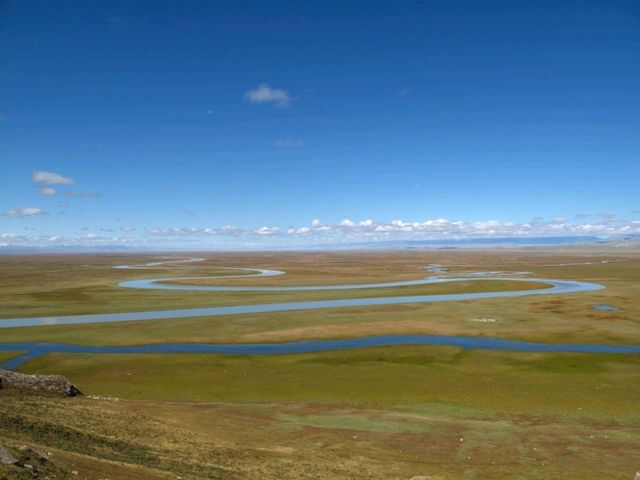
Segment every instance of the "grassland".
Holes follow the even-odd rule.
[[[432,480],[476,479],[629,479],[635,474],[640,443],[640,356],[634,355],[553,354],[477,351],[427,346],[402,346],[281,356],[51,354],[24,364],[23,372],[65,374],[87,394],[120,400],[32,398],[0,390],[0,434],[11,447],[25,444],[54,450],[62,465],[79,471],[79,478],[271,478],[372,478],[405,479],[422,475]],[[3,257],[0,263],[4,316],[30,316],[35,312],[121,311],[222,304],[302,300],[297,291],[271,297],[210,292],[166,292],[118,289],[117,282],[129,278],[214,275],[223,267],[271,268],[290,272],[280,277],[222,279],[218,284],[271,285],[358,283],[421,278],[428,263],[447,264],[453,273],[486,270],[532,271],[536,277],[591,281],[607,285],[606,290],[566,295],[294,312],[107,324],[0,329],[0,341],[60,341],[91,344],[134,344],[156,342],[262,342],[399,333],[483,335],[548,342],[640,343],[640,253],[624,250],[534,250],[343,253],[211,254],[203,264],[177,264],[162,270],[113,270],[113,264],[152,262],[154,256],[65,256]],[[375,296],[434,292],[429,288],[510,288],[507,279],[492,285],[486,282],[370,290]],[[314,299],[359,296],[362,292],[312,292]],[[593,311],[593,304],[615,304],[619,311]],[[491,317],[493,324],[470,321]],[[32,283],[49,276],[53,281]]]
[[[628,400],[637,399],[640,403],[640,355],[550,354],[462,350],[450,347],[406,346],[275,356],[245,356],[194,354],[53,354],[28,362],[23,368],[24,372],[64,373],[96,394],[141,399],[241,402],[320,402],[380,406],[440,403],[489,411],[521,413],[523,404],[531,414],[578,413],[580,408],[592,414],[605,415],[620,413],[630,415],[637,414],[637,404]],[[511,392],[507,397],[497,392]]]
[[[534,250],[523,252],[420,252],[378,253],[238,254],[208,255],[208,260],[194,265],[176,264],[172,270],[116,270],[111,265],[127,263],[143,263],[153,260],[155,256],[68,255],[64,256],[2,257],[0,264],[2,276],[1,317],[11,317],[120,311],[293,301],[298,300],[435,293],[531,287],[517,282],[477,282],[349,291],[299,292],[181,292],[126,289],[117,287],[117,282],[129,278],[206,275],[216,271],[216,266],[283,269],[288,274],[276,277],[224,279],[223,284],[270,285],[357,283],[422,278],[428,263],[449,264],[453,273],[483,270],[531,271],[538,277],[576,279],[601,283],[607,286],[605,290],[580,294],[424,304],[413,304],[221,317],[135,322],[125,324],[80,325],[70,328],[52,326],[3,330],[4,341],[37,340],[64,341],[89,344],[133,344],[170,341],[197,342],[264,342],[343,337],[389,333],[423,333],[484,335],[545,342],[640,343],[640,264],[640,256],[632,252],[574,253]],[[621,309],[613,312],[595,311],[592,306],[600,303],[616,305]],[[469,320],[487,317],[497,319],[493,324],[479,324]],[[42,282],[50,275],[52,281]]]
[[[22,353],[23,352],[14,352],[8,351],[6,352],[0,352],[0,363],[15,357]]]
[[[121,256],[106,264],[97,261],[87,264],[92,259],[81,256],[57,257],[42,256],[30,261],[22,257],[0,257],[0,271],[4,276],[2,292],[0,296],[0,318],[66,315],[197,307],[237,305],[315,300],[471,292],[536,289],[548,286],[534,282],[514,282],[507,279],[495,282],[469,282],[386,288],[345,290],[281,292],[216,292],[133,289],[119,287],[118,282],[129,279],[190,276],[203,277],[224,275],[230,272],[200,262],[194,266],[174,266],[167,269],[112,269],[113,261],[135,261]],[[227,278],[177,281],[172,283],[188,284],[285,286],[290,285],[326,285],[346,283],[369,283],[390,280],[413,280],[422,278],[428,274],[421,266],[414,266],[407,272],[397,272],[388,276],[373,272],[352,272],[343,276],[338,272],[328,268],[325,274],[306,275],[304,271],[294,270],[280,277],[247,278]],[[216,257],[207,263],[217,262]]]
[[[470,351],[441,347],[395,347],[391,348],[271,357],[236,357],[213,355],[52,355],[29,363],[24,370],[50,373],[63,371],[93,394],[123,397],[128,401],[82,399],[66,402],[49,400],[47,418],[65,418],[65,428],[85,432],[85,421],[100,447],[113,434],[129,447],[111,445],[94,456],[175,471],[192,478],[407,478],[425,474],[437,479],[477,478],[584,479],[623,479],[633,472],[640,443],[640,419],[636,413],[640,394],[640,359],[634,356],[569,354],[536,354]],[[64,451],[86,452],[88,448],[64,437],[51,439]],[[27,416],[37,403],[31,401],[26,410],[0,406],[7,419]],[[87,418],[98,410],[100,417]]]

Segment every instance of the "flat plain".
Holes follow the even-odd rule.
[[[85,393],[84,399],[30,398],[16,392],[0,391],[0,432],[7,446],[29,445],[53,451],[59,462],[84,478],[316,478],[541,479],[629,479],[639,470],[640,432],[640,356],[631,354],[536,353],[409,345],[288,355],[256,356],[197,354],[51,354],[29,361],[19,368],[26,373],[63,373]],[[163,256],[186,259],[190,254],[7,255],[0,258],[0,318],[65,315],[330,299],[546,288],[542,283],[501,280],[372,289],[278,292],[209,292],[125,289],[118,282],[131,279],[225,275],[242,273],[221,268],[261,268],[287,271],[282,276],[188,280],[179,283],[264,286],[353,284],[420,279],[428,274],[426,265],[443,264],[456,276],[478,271],[531,271],[530,277],[588,281],[606,285],[604,290],[568,294],[237,315],[113,323],[0,329],[0,342],[60,342],[91,345],[133,345],[184,342],[254,343],[343,338],[388,334],[471,335],[549,343],[640,344],[640,252],[631,248],[589,247],[474,250],[419,250],[388,252],[286,252],[203,254],[204,262],[165,265],[155,269],[113,269],[115,265],[149,263]],[[615,311],[595,311],[598,304],[614,305]],[[0,353],[1,362],[17,353]]]

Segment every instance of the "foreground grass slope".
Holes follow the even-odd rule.
[[[636,413],[640,397],[640,359],[636,356],[569,354],[536,354],[471,351],[441,347],[397,347],[274,357],[238,357],[215,355],[134,355],[115,356],[53,355],[27,364],[25,372],[63,372],[91,395],[120,397],[116,399],[21,399],[5,396],[0,403],[0,429],[4,438],[54,447],[74,455],[87,455],[98,462],[120,462],[125,468],[150,468],[149,478],[161,478],[161,473],[171,472],[189,478],[410,478],[421,474],[444,480],[466,478],[514,479],[626,479],[635,472],[640,444],[640,419]]]

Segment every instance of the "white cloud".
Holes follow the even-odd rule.
[[[63,184],[68,185],[74,183],[74,179],[70,177],[65,177],[61,175],[55,173],[43,171],[34,171],[32,175],[32,182],[38,184],[59,185]]]
[[[38,189],[39,193],[45,196],[51,196],[56,195],[57,191],[53,188],[49,187],[42,187]]]
[[[493,220],[470,222],[440,218],[417,221],[405,221],[397,218],[389,222],[377,222],[371,219],[367,219],[357,222],[347,218],[334,225],[325,225],[315,218],[311,223],[311,227],[298,227],[292,226],[284,231],[289,235],[304,235],[310,238],[325,239],[341,239],[350,241],[383,239],[414,240],[463,239],[469,238],[510,237],[579,236],[586,235],[607,237],[613,235],[640,234],[640,221],[624,221],[617,217],[608,215],[598,221],[586,224],[580,223],[571,223],[561,217],[548,221],[539,218],[523,223]],[[246,234],[246,230],[235,233]]]
[[[66,237],[46,234],[40,235],[20,235],[13,233],[0,233],[0,247],[10,248],[15,247],[44,248],[56,247],[69,248],[94,248],[99,249],[104,246],[135,247],[150,245],[148,240],[134,237],[103,236],[92,233]]]
[[[288,234],[299,234],[304,235],[309,233],[313,230],[309,227],[301,227],[299,228],[289,228],[287,231]]]
[[[4,213],[5,216],[12,217],[23,217],[34,216],[47,215],[48,213],[44,211],[39,208],[29,207],[24,208],[6,210]]]
[[[303,146],[303,142],[300,140],[283,139],[279,139],[275,141],[273,145],[278,148],[298,148]]]
[[[241,228],[229,225],[218,227],[164,227],[142,230],[124,226],[120,227],[120,236],[104,228],[82,229],[83,233],[76,236],[64,237],[53,235],[39,235],[29,236],[10,233],[0,234],[0,246],[32,246],[36,247],[59,246],[97,247],[111,245],[157,248],[167,247],[180,249],[191,248],[257,249],[274,248],[289,248],[356,244],[360,242],[401,241],[435,241],[434,245],[440,245],[439,241],[496,238],[562,237],[591,236],[607,238],[622,236],[640,237],[640,220],[627,220],[609,215],[605,218],[594,216],[590,223],[572,223],[560,218],[549,220],[538,218],[523,223],[493,220],[470,222],[440,218],[412,221],[397,219],[390,221],[377,221],[371,218],[355,221],[346,218],[339,223],[325,224],[316,219],[306,226],[291,225],[286,228],[276,225],[267,225],[257,228]],[[24,208],[5,211],[4,215],[14,217],[47,214],[38,208]],[[104,236],[96,232],[110,232]]]
[[[149,230],[149,234],[156,236],[192,236],[196,235],[201,232],[199,229],[191,227],[189,228],[177,228],[162,227]]]
[[[278,233],[281,231],[281,228],[276,226],[271,227],[267,226],[264,226],[256,230],[256,233],[260,235],[270,235]]]
[[[237,232],[242,230],[237,228],[237,227],[230,225],[225,225],[221,228],[222,232],[223,232],[227,234]]]
[[[292,100],[290,94],[286,90],[280,89],[275,89],[271,87],[266,83],[262,83],[254,89],[248,91],[244,94],[244,98],[250,102],[258,104],[268,103],[272,103],[280,107],[288,106]]]

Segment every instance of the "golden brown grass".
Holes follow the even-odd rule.
[[[509,352],[463,351],[454,348],[409,346],[272,357],[241,357],[213,355],[50,355],[24,365],[27,372],[67,374],[85,393],[124,397],[120,400],[24,398],[0,390],[0,436],[13,447],[25,444],[54,449],[64,465],[76,467],[85,478],[176,478],[365,478],[407,479],[421,474],[439,480],[467,478],[571,480],[628,479],[635,475],[640,438],[637,408],[640,398],[638,355],[533,354]],[[224,283],[264,285],[354,283],[421,278],[428,262],[449,265],[453,274],[479,270],[527,270],[539,277],[593,281],[607,285],[605,290],[564,295],[186,319],[0,330],[1,341],[60,341],[96,344],[131,344],[155,342],[260,342],[400,333],[484,335],[547,342],[640,343],[640,254],[632,251],[578,248],[563,250],[538,249],[478,251],[206,254],[207,262],[152,271],[112,270],[113,264],[150,262],[155,255],[13,256],[0,258],[2,305],[16,316],[32,316],[32,312],[67,311],[75,314],[86,308],[113,310],[171,308],[230,301],[225,295],[120,290],[114,284],[129,278],[205,275],[221,266],[282,269],[291,273],[282,277],[227,279]],[[598,302],[618,306],[618,311],[604,312],[591,309]],[[467,319],[493,317],[496,323],[477,323]],[[559,263],[596,263],[563,266]]]

